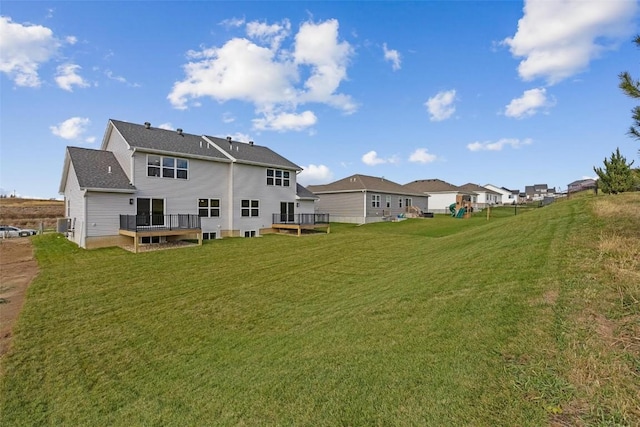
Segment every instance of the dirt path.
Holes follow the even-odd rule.
[[[30,238],[13,238],[11,239],[0,239],[0,359],[6,354],[10,347],[13,327],[23,305],[27,288],[38,272],[38,267],[33,255],[33,250]]]

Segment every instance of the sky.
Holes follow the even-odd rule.
[[[324,184],[356,174],[377,176],[402,184],[422,179],[440,179],[455,185],[488,184],[524,191],[525,185],[544,184],[562,191],[574,180],[596,177],[592,167],[599,166],[617,149],[638,167],[640,143],[627,135],[635,102],[618,89],[619,74],[626,70],[639,79],[640,49],[631,41],[639,31],[639,3],[625,0],[429,1],[254,1],[0,1],[0,193],[32,198],[60,198],[59,189],[66,146],[100,149],[109,118],[169,129],[181,128],[188,134],[220,136],[268,147],[300,166],[299,184]]]

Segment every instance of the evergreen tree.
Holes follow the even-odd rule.
[[[626,71],[619,74],[620,81],[619,86],[626,95],[635,99],[640,99],[640,81],[634,80],[630,74]],[[631,110],[632,112],[633,125],[629,129],[628,133],[633,137],[640,140],[640,106],[636,106]],[[640,47],[640,35],[637,35],[633,41],[636,45]]]
[[[615,153],[612,154],[609,160],[605,157],[604,162],[604,169],[594,167],[593,169],[599,178],[598,183],[598,188],[603,192],[609,194],[616,194],[634,190],[636,178],[634,171],[631,167],[634,162],[628,164],[625,157],[622,156],[617,148]]]

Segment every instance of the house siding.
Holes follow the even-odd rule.
[[[127,143],[117,130],[114,128],[111,132],[106,144],[102,149],[107,151],[111,151],[125,173],[130,178],[130,182],[134,182],[133,169],[132,152]]]
[[[110,236],[118,235],[120,214],[135,214],[135,206],[128,203],[132,196],[131,194],[90,192],[85,193],[85,202],[87,207],[86,234],[87,238],[93,237]]]
[[[233,192],[234,196],[233,205],[233,227],[235,232],[243,237],[245,231],[255,231],[257,235],[262,231],[267,232],[271,230],[272,224],[272,214],[280,212],[280,202],[296,202],[296,170],[290,170],[290,182],[288,187],[275,186],[267,185],[266,180],[267,167],[241,164],[235,163],[233,167]],[[241,217],[241,200],[259,200],[259,217]],[[288,169],[276,168],[282,170]]]
[[[220,199],[220,217],[202,218],[201,223],[202,231],[219,233],[228,229],[230,225],[227,215],[227,206],[230,202],[228,195],[228,177],[227,170],[230,164],[220,162],[197,159],[189,159],[188,179],[176,179],[147,176],[147,153],[137,151],[134,155],[134,174],[137,178],[135,182],[137,190],[134,198],[157,198],[165,200],[165,214],[198,214],[198,199],[202,198],[215,199]]]
[[[68,232],[68,239],[83,247],[84,243],[85,215],[85,200],[83,192],[80,188],[73,165],[70,163],[66,179],[64,195],[65,203],[65,216],[70,219],[73,230]]]
[[[365,222],[364,211],[364,202],[363,198],[366,196],[366,192],[351,192],[347,193],[334,193],[318,194],[319,198],[316,203],[316,209],[320,212],[329,213],[332,222],[361,223]]]
[[[454,203],[456,203],[456,197],[457,193],[430,193],[430,198],[429,203],[433,212],[440,213],[449,213],[449,206]]]

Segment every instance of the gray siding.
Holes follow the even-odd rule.
[[[348,193],[340,193],[320,194],[316,195],[320,198],[316,201],[316,211],[320,213],[329,213],[331,221],[340,222],[350,222],[359,223],[364,222],[364,210],[365,212],[364,199],[365,193],[361,192],[350,192]]]

